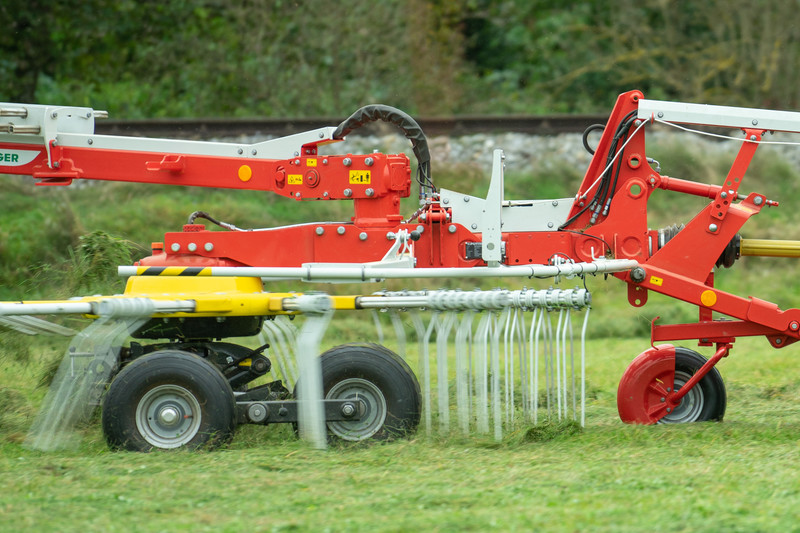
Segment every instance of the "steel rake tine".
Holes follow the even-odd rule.
[[[407,358],[407,340],[404,326],[397,310],[395,309],[390,309],[389,314],[396,337],[398,346],[398,353],[405,361]]]
[[[467,310],[462,317],[456,332],[455,346],[456,362],[456,391],[457,409],[459,426],[466,436],[469,432],[469,380],[468,369],[469,367],[467,355],[468,347],[468,337],[472,327],[472,323],[474,314],[472,310]]]
[[[510,356],[510,343],[509,339],[511,318],[510,312],[505,315],[503,332],[504,376],[504,404],[505,420],[506,424],[510,425],[510,410],[511,394],[513,390],[513,356]]]
[[[477,429],[479,433],[485,434],[489,432],[488,377],[489,343],[489,337],[491,330],[492,312],[487,312],[481,316],[475,335],[480,343],[475,377],[477,393],[476,396],[476,419]]]
[[[382,326],[378,311],[377,309],[372,309],[371,313],[375,327],[378,340],[379,344],[384,344],[384,335]]]
[[[262,326],[262,332],[266,335],[271,348],[271,352],[274,358],[277,363],[284,381],[288,387],[293,387],[296,382],[297,378],[296,374],[292,372],[292,368],[289,364],[289,360],[290,354],[286,354],[286,347],[281,338],[282,334],[274,323],[274,320],[265,320]]]
[[[296,352],[295,350],[298,332],[297,327],[291,322],[287,316],[283,315],[277,315],[274,321],[275,328],[278,333],[278,338],[279,342],[283,343],[286,360],[290,372],[293,377],[293,383],[296,383],[299,376],[298,370],[296,364]]]
[[[437,394],[440,428],[440,432],[444,434],[449,432],[449,398],[448,353],[448,344],[449,334],[455,321],[455,313],[451,312],[447,312],[442,319],[438,320],[437,335]]]
[[[429,352],[429,348],[430,338],[435,326],[436,315],[433,316],[427,328],[425,326],[420,316],[416,311],[412,311],[410,315],[417,333],[419,349],[419,364],[423,379],[422,390],[423,388],[423,400],[424,422],[426,434],[430,435],[432,427],[432,416]]]
[[[572,404],[573,420],[577,420],[577,399],[575,365],[573,338],[573,332],[571,316],[572,312],[567,309],[567,324],[569,336],[570,369],[571,377],[571,394]],[[567,334],[567,328],[565,328],[565,338]]]
[[[506,308],[499,317],[496,317],[494,321],[494,328],[492,336],[491,350],[492,366],[492,396],[494,427],[494,436],[497,441],[502,440],[502,412],[500,386],[500,330],[499,326],[501,321],[506,322],[509,308]]]
[[[585,381],[585,340],[588,322],[591,307],[586,307],[582,329],[581,336],[581,427],[585,427],[585,402],[586,398]]]
[[[321,313],[308,313],[296,341],[296,354],[299,373],[301,378],[298,383],[298,426],[302,438],[318,449],[325,449],[327,445],[325,420],[323,404],[323,389],[321,365],[318,355],[321,340],[333,315],[333,310]]]

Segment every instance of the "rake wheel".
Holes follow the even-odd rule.
[[[386,348],[375,344],[345,344],[331,349],[322,354],[320,360],[322,370],[323,394],[326,399],[361,399],[366,407],[358,420],[327,422],[329,436],[335,440],[354,442],[369,440],[388,440],[406,435],[416,429],[420,421],[421,397],[419,384],[410,367],[398,355]]]
[[[214,365],[194,354],[175,350],[162,350],[137,359],[125,367],[111,383],[103,405],[102,423],[105,436],[110,448],[146,452],[156,449],[166,450],[180,448],[196,449],[201,447],[214,448],[229,440],[233,435],[236,424],[234,395],[226,379]]]

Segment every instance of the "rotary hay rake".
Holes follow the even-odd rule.
[[[262,283],[277,279],[321,283],[430,278],[557,278],[606,272],[628,284],[628,303],[641,308],[652,290],[698,306],[697,323],[652,325],[652,347],[636,357],[623,375],[617,396],[621,420],[641,424],[722,420],[726,403],[725,388],[715,366],[739,336],[764,336],[778,349],[800,339],[800,309],[783,310],[759,298],[736,296],[714,287],[714,269],[732,266],[740,255],[798,256],[798,242],[742,239],[737,231],[764,207],[779,205],[760,193],[739,193],[747,167],[768,130],[800,132],[799,113],[651,101],[635,90],[619,96],[575,198],[505,201],[502,150],[494,151],[489,191],[485,199],[434,187],[427,141],[418,124],[404,112],[385,106],[365,106],[339,125],[250,145],[94,135],[94,119],[104,113],[85,108],[0,103],[0,173],[30,175],[41,185],[68,185],[78,178],[268,191],[297,200],[348,200],[355,206],[352,221],[303,224],[247,231],[197,211],[180,232],[168,233],[150,257],[118,270],[129,279],[124,294],[50,302],[0,303],[0,325],[28,333],[73,333],[30,315],[81,314],[98,319],[73,339],[27,442],[35,448],[54,449],[74,443],[76,425],[102,403],[103,429],[110,446],[140,451],[217,445],[231,437],[238,423],[296,423],[302,436],[319,448],[331,437],[346,440],[384,439],[414,431],[421,422],[426,432],[475,431],[500,437],[517,423],[538,423],[540,418],[584,420],[585,337],[590,296],[586,289],[385,292],[352,296],[267,292]],[[743,129],[742,147],[722,185],[702,184],[661,175],[658,163],[646,156],[645,129],[654,122]],[[375,120],[393,123],[410,139],[417,162],[420,208],[408,218],[400,214],[400,199],[410,195],[411,167],[405,154],[322,155],[319,147],[344,139],[349,132]],[[401,356],[379,344],[344,344],[315,356],[334,312],[366,311],[388,315]],[[647,226],[647,201],[659,189],[708,198],[709,204],[685,225],[653,230]],[[407,330],[415,336],[422,388],[406,360]],[[691,339],[716,349],[708,361],[693,350],[659,342]],[[225,340],[256,337],[259,348]],[[300,331],[286,318],[304,316]],[[209,231],[198,219],[205,219],[223,231]],[[581,345],[576,350],[571,339],[579,328]],[[573,320],[572,313],[585,309],[582,321]]]

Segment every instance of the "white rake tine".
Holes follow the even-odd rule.
[[[512,339],[515,339],[514,343],[519,361],[519,371],[520,389],[521,405],[523,414],[524,414],[528,397],[527,390],[527,368],[525,356],[526,351],[525,346],[525,337],[524,332],[525,326],[524,313],[522,309],[516,308],[514,311],[514,321],[512,325]],[[512,404],[515,398],[512,395]]]
[[[419,364],[423,379],[423,401],[424,421],[426,434],[431,435],[432,419],[432,415],[429,356],[429,344],[431,335],[435,325],[436,315],[433,316],[429,325],[426,329],[420,316],[415,310],[410,313],[412,321],[417,332],[419,348]]]
[[[500,353],[499,344],[500,338],[499,321],[507,318],[501,315],[500,317],[495,319],[491,348],[492,360],[492,397],[494,425],[494,436],[497,441],[502,440],[502,417],[500,391]],[[505,309],[503,314],[507,315],[509,310]]]
[[[274,321],[275,328],[278,333],[279,342],[283,343],[286,360],[290,373],[293,377],[293,383],[296,383],[298,376],[298,371],[295,362],[295,348],[298,331],[294,324],[290,322],[288,317],[284,315],[277,315]]]
[[[469,393],[468,389],[469,381],[467,361],[467,343],[468,335],[471,330],[473,315],[473,311],[467,310],[464,314],[456,331],[455,344],[456,368],[456,396],[458,419],[459,426],[466,436],[469,432]]]
[[[548,312],[544,321],[545,349],[545,373],[547,400],[546,403],[548,419],[552,419],[553,415],[553,406],[555,402],[553,400],[554,376],[553,345],[552,324],[549,312]]]
[[[282,382],[290,386],[293,382],[290,377],[284,360],[284,357],[274,340],[274,334],[271,329],[270,320],[264,320],[261,330],[258,335],[258,341],[261,346],[268,344],[270,349],[270,354],[275,363]]]
[[[276,323],[278,316],[273,320],[269,320],[265,321],[262,329],[266,333],[272,348],[272,352],[278,362],[287,387],[293,387],[297,380],[297,375],[291,363],[292,358],[291,353],[287,352],[287,347],[283,338],[283,333]]]
[[[478,338],[479,346],[479,352],[477,355],[477,367],[475,376],[477,392],[476,397],[476,415],[477,429],[479,433],[486,434],[489,432],[488,382],[488,341],[492,319],[492,312],[487,312],[482,315],[474,337]]]
[[[269,344],[270,346],[270,353],[278,368],[281,378],[286,384],[290,384],[290,378],[284,363],[283,355],[274,339],[275,337],[272,328],[270,320],[264,320],[258,339],[260,345]]]
[[[449,402],[448,361],[448,344],[449,334],[455,319],[455,313],[449,312],[444,314],[444,318],[439,321],[437,332],[437,394],[440,428],[442,434],[449,432]]]
[[[512,313],[510,311],[505,314],[505,321],[503,333],[504,351],[504,371],[505,385],[504,389],[505,407],[505,416],[506,424],[511,425],[511,415],[513,398],[514,382],[513,359],[513,353],[511,347],[511,343],[513,340],[513,335],[510,341],[511,319]]]
[[[297,363],[301,378],[298,384],[298,426],[302,438],[307,441],[316,449],[323,449],[327,447],[325,418],[324,414],[321,365],[318,356],[320,342],[325,332],[333,314],[333,309],[323,313],[311,313],[307,314],[302,328],[297,337],[296,351]]]
[[[563,319],[563,310],[560,310],[555,336],[556,338],[555,366],[556,374],[556,384],[557,406],[558,420],[560,421],[562,417],[562,398],[561,377],[562,373],[561,360],[561,330]]]
[[[571,374],[572,404],[573,420],[577,420],[577,395],[576,384],[575,363],[573,339],[574,339],[571,316],[572,312],[567,309],[567,323],[569,330],[569,348],[570,356]]]
[[[529,422],[532,420],[535,425],[538,421],[538,332],[537,324],[540,314],[540,310],[534,307],[529,330],[528,347],[529,401],[527,413]]]
[[[407,342],[405,330],[399,314],[396,309],[390,309],[389,314],[395,333],[398,345],[398,354],[405,360],[407,359],[406,346]]]
[[[372,308],[372,316],[375,327],[379,345],[380,344],[384,344],[384,335],[382,326],[380,318],[377,310]]]
[[[586,307],[582,329],[581,336],[581,427],[585,427],[585,401],[586,397],[585,386],[585,339],[590,311],[591,307]]]

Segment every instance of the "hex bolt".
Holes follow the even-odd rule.
[[[342,405],[341,410],[341,414],[346,417],[351,417],[355,414],[356,410],[354,405],[350,403],[346,403]]]
[[[553,199],[552,204],[554,207],[558,206],[558,201]]]
[[[778,338],[774,340],[776,345],[781,345],[782,343],[782,339]]]
[[[548,222],[547,225],[548,228],[552,228],[554,227],[554,223],[552,222]]]
[[[359,235],[359,239],[362,241],[366,241],[368,237],[367,233],[365,232],[361,232]]]
[[[666,398],[665,397],[661,397],[660,400],[661,402],[665,402],[666,400]]]
[[[374,196],[374,189],[371,188],[367,188],[365,192],[366,196],[370,197]]]
[[[659,119],[664,117],[664,113],[661,111],[659,111],[657,115]]]
[[[346,188],[343,192],[344,196],[347,197],[351,197],[352,195],[352,190],[348,188]]]
[[[320,139],[322,139],[326,136],[325,135],[324,131],[321,131],[318,135]]]
[[[757,138],[756,135],[751,135],[750,138],[751,141],[756,141]]]
[[[711,232],[715,232],[718,230],[718,226],[717,225],[712,223],[708,226],[708,230]]]
[[[91,138],[87,140],[87,143],[90,145],[94,144],[93,143],[93,138],[92,140]]]
[[[367,157],[364,162],[366,166],[372,166],[374,163],[374,159],[371,157]]]
[[[173,252],[177,252],[180,251],[181,247],[180,244],[176,243],[173,243],[170,248]]]
[[[446,205],[447,204],[449,204],[449,198],[444,198],[442,201],[442,203]]]
[[[245,152],[244,151],[242,148],[239,148],[237,151],[238,154],[241,155]]]
[[[646,272],[644,268],[640,267],[636,267],[631,270],[630,276],[633,281],[637,283],[643,282],[646,278]]]
[[[295,195],[296,198],[300,198],[301,197],[301,193],[300,192],[296,192]]]
[[[52,119],[56,119],[58,117],[58,113],[54,111],[54,112],[51,113],[51,117]]]
[[[395,240],[396,236],[395,233],[390,231],[391,232],[387,232],[386,236],[387,240]]]
[[[672,409],[671,411],[671,408],[667,408],[666,411],[667,413],[671,413]]]
[[[189,243],[187,247],[188,251],[193,252],[195,252],[197,249],[197,244],[192,242],[193,243]]]
[[[251,152],[251,153],[253,156],[257,155],[257,150],[255,149],[254,148]]]
[[[204,244],[204,249],[206,252],[210,252],[213,251],[214,247],[213,243],[209,242],[208,242]]]
[[[322,160],[324,161],[322,161],[324,165],[327,165],[328,163],[328,159],[326,158],[324,159]]]
[[[724,191],[720,193],[720,197],[723,199],[727,198],[728,194]]]
[[[351,158],[347,157],[343,159],[343,162],[344,166],[349,166],[353,163],[352,162]]]
[[[452,224],[448,227],[449,234],[450,233],[455,233],[457,230],[456,226]]]
[[[474,222],[471,226],[471,229],[476,230],[478,227],[479,226],[475,223]]]
[[[344,226],[339,226],[337,229],[337,233],[340,235],[344,235],[345,231],[345,230]]]
[[[323,194],[324,199],[325,198],[328,198],[329,196],[329,194],[326,190]]]
[[[321,236],[323,235],[325,231],[323,227],[319,226],[315,228],[315,231],[316,235]]]
[[[800,323],[796,322],[798,321],[794,321],[790,323],[790,328],[791,330],[796,331],[799,329],[800,329]]]
[[[759,196],[756,196],[753,201],[755,205],[760,206],[763,202],[763,198]]]
[[[752,121],[752,125],[758,125],[758,121],[757,119],[753,119]]]
[[[471,199],[467,196],[466,195],[463,199],[465,203],[468,203],[470,200]]]
[[[672,391],[673,390],[669,387],[667,387],[666,390],[668,393]]]
[[[649,181],[651,185],[655,185],[656,181],[655,177],[650,177]]]

